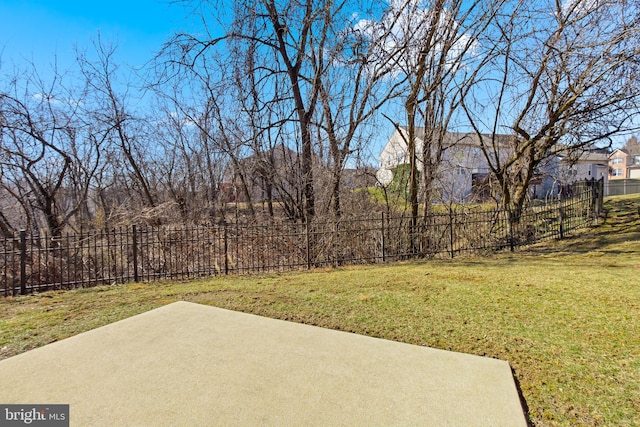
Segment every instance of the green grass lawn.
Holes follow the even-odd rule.
[[[537,425],[640,425],[640,200],[640,196],[611,198],[606,201],[608,216],[604,224],[562,241],[552,241],[512,253],[500,253],[489,258],[469,257],[447,261],[439,260],[261,276],[235,276],[180,283],[132,284],[0,299],[0,359],[175,301],[184,300],[415,344],[503,359],[510,363],[528,408],[530,421]]]

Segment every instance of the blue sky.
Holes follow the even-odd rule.
[[[192,33],[199,30],[199,21],[174,0],[0,0],[0,75],[11,74],[14,66],[22,69],[29,60],[34,62],[41,76],[46,77],[56,59],[59,72],[74,67],[75,56],[74,47],[91,50],[92,40],[96,39],[100,32],[101,41],[117,45],[116,59],[118,63],[136,67],[144,66],[175,32],[186,31]]]
[[[168,0],[0,0],[0,57],[3,67],[24,64],[24,60],[34,60],[38,66],[51,64],[56,57],[60,67],[70,67],[74,58],[74,46],[83,49],[91,47],[92,40],[100,33],[101,40],[118,45],[117,58],[123,62],[133,66],[145,64],[174,32],[193,28],[194,20],[187,20],[187,13],[183,7]]]
[[[198,17],[189,14],[189,10],[174,0],[0,0],[0,76],[11,75],[17,69],[28,67],[28,62],[33,60],[40,76],[47,80],[52,77],[54,59],[59,73],[75,67],[75,47],[88,52],[91,58],[92,43],[100,33],[101,42],[116,44],[117,48],[115,59],[118,64],[139,68],[152,58],[175,32],[198,32],[202,29]],[[380,147],[375,147],[373,155],[377,156]]]

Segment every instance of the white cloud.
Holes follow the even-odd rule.
[[[73,107],[81,106],[82,102],[71,99],[60,99],[53,95],[42,93],[37,93],[32,95],[32,98],[36,100],[45,102],[49,104],[58,106],[65,105]]]
[[[44,101],[50,104],[55,105],[60,105],[64,104],[64,102],[51,95],[42,93],[37,93],[31,96],[38,101]]]
[[[587,15],[595,10],[598,6],[599,0],[564,0],[562,3],[561,9],[563,16],[572,15],[581,17]]]
[[[183,116],[179,113],[177,111],[173,111],[169,113],[169,115],[171,119],[171,123],[179,125],[181,127],[193,127],[197,126],[197,124],[194,120],[187,116]]]
[[[429,27],[433,20],[432,13],[429,9],[423,8],[421,0],[391,0],[389,10],[379,21],[367,19],[361,19],[353,26],[353,30],[369,40],[373,45],[375,57],[379,59],[375,70],[391,70],[392,74],[401,74],[403,69],[412,69],[416,66],[420,53],[424,48],[425,41],[433,29]],[[454,44],[447,49],[445,61],[452,67],[461,67],[462,55],[475,53],[475,43],[469,35],[459,34],[459,25],[445,9],[438,18],[437,30],[432,51],[436,56],[442,54],[444,47],[444,42],[452,37],[456,37]]]

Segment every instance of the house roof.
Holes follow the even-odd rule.
[[[630,154],[628,150],[621,148],[617,148],[619,149],[615,149],[609,156],[609,158],[613,157],[614,155],[618,154],[618,152],[622,153],[626,155],[628,155]]]
[[[246,173],[253,176],[268,175],[273,172],[291,173],[291,169],[283,167],[296,161],[299,155],[298,152],[290,148],[283,144],[278,144],[273,147],[266,150],[255,153],[243,158],[237,160]],[[236,176],[236,171],[234,165],[227,165],[223,174],[223,182],[232,182]]]
[[[477,134],[473,132],[446,132],[444,136],[443,145],[446,146],[460,145],[475,146],[480,146],[480,141]],[[483,134],[482,138],[485,142],[485,144],[489,145],[493,136],[496,140],[497,145],[507,147],[514,136],[505,134],[497,134],[495,135]],[[426,136],[424,127],[416,127],[416,136],[419,140],[424,141]],[[400,126],[399,129],[406,133],[408,132],[408,126]]]
[[[583,153],[578,159],[578,161],[591,162],[602,162],[607,163],[608,161],[608,154],[604,153],[594,152],[586,152],[588,153]]]
[[[561,154],[558,156],[562,162],[582,163],[597,163],[608,164],[609,159],[609,155],[605,152],[597,151],[585,151],[578,156],[574,155]]]
[[[580,152],[570,152],[563,144],[557,144],[555,152],[560,161],[568,162],[595,163],[602,163],[607,164],[610,156],[607,149],[593,146],[584,149]],[[446,132],[444,136],[443,147],[457,146],[480,147],[480,139],[476,133],[468,132]],[[510,134],[498,134],[494,135],[486,134],[482,134],[481,137],[486,147],[492,147],[496,146],[501,149],[513,149],[512,143],[517,136]],[[425,128],[421,127],[416,127],[416,137],[418,140],[418,148],[425,138]],[[395,133],[399,130],[406,134],[408,131],[408,127],[402,125]]]

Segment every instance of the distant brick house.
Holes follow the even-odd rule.
[[[244,203],[249,201],[258,202],[269,200],[278,201],[284,198],[292,198],[301,180],[299,166],[300,156],[297,152],[283,145],[278,145],[271,149],[237,160],[237,164],[231,163],[225,170],[223,178],[223,187],[227,196],[227,201]]]
[[[225,170],[223,182],[227,202],[247,202],[249,197],[252,202],[257,203],[269,200],[283,202],[295,200],[302,197],[301,157],[299,153],[283,145],[277,145],[271,149],[240,159],[235,167],[231,165]],[[375,185],[375,171],[368,168],[344,168],[342,172],[342,189],[351,190]],[[313,159],[314,168],[313,173],[318,185],[328,185],[332,172],[322,166],[322,161],[315,155]],[[247,191],[244,191],[243,185],[247,186]]]
[[[640,152],[633,152],[628,149],[623,148],[621,149],[616,149],[610,154],[608,162],[609,166],[609,179],[613,180],[628,179],[640,179]]]
[[[361,188],[373,187],[376,183],[375,173],[375,169],[368,167],[364,167],[362,168],[346,168],[342,170],[342,184],[344,189],[349,190],[353,190]]]

